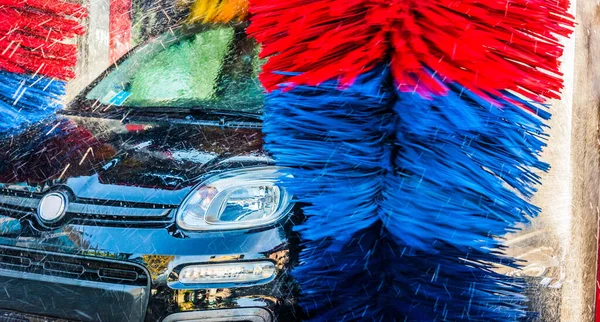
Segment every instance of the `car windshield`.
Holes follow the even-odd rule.
[[[166,108],[189,108],[238,112],[261,113],[264,99],[263,90],[257,78],[262,62],[258,57],[259,47],[253,39],[245,35],[243,25],[214,25],[200,29],[188,30],[181,28],[174,31],[169,31],[135,50],[114,68],[85,95],[85,99],[99,102],[104,105],[141,108],[157,107]]]

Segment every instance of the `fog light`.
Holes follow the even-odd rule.
[[[269,261],[258,261],[255,262],[219,263],[203,264],[186,266],[179,272],[178,281],[184,284],[205,284],[209,285],[222,284],[250,283],[254,285],[266,283],[272,280],[275,275],[275,264]]]

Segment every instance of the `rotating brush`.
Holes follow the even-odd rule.
[[[541,180],[537,173],[550,167],[539,159],[546,138],[544,121],[551,116],[544,101],[558,97],[563,85],[558,60],[563,50],[559,37],[569,36],[574,25],[567,1],[527,0],[504,1],[330,0],[250,0],[250,32],[262,45],[261,58],[269,58],[259,78],[268,92],[264,115],[265,145],[280,165],[288,168],[282,182],[303,205],[307,220],[297,227],[303,244],[299,265],[293,273],[302,288],[301,304],[308,320],[339,321],[515,321],[532,314],[527,307],[524,280],[495,273],[497,265],[518,266],[515,260],[505,255],[502,237],[541,212],[529,201]]]
[[[0,26],[0,133],[13,131],[31,123],[36,122],[50,115],[62,106],[61,98],[65,93],[66,81],[75,76],[72,68],[77,62],[77,45],[66,41],[78,35],[82,35],[85,31],[78,21],[87,15],[85,9],[80,5],[64,1],[26,0],[0,0],[0,18],[3,22]]]

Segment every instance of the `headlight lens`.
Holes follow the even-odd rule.
[[[272,224],[288,213],[291,208],[291,195],[281,186],[277,184],[280,174],[277,167],[265,167],[232,171],[212,178],[202,183],[184,200],[177,213],[177,222],[179,227],[188,230],[222,230],[252,228]]]

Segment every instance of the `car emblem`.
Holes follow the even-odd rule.
[[[68,196],[61,192],[51,192],[42,197],[38,206],[37,211],[37,215],[40,220],[45,223],[52,223],[56,222],[61,219],[64,215],[66,211],[68,202]]]

